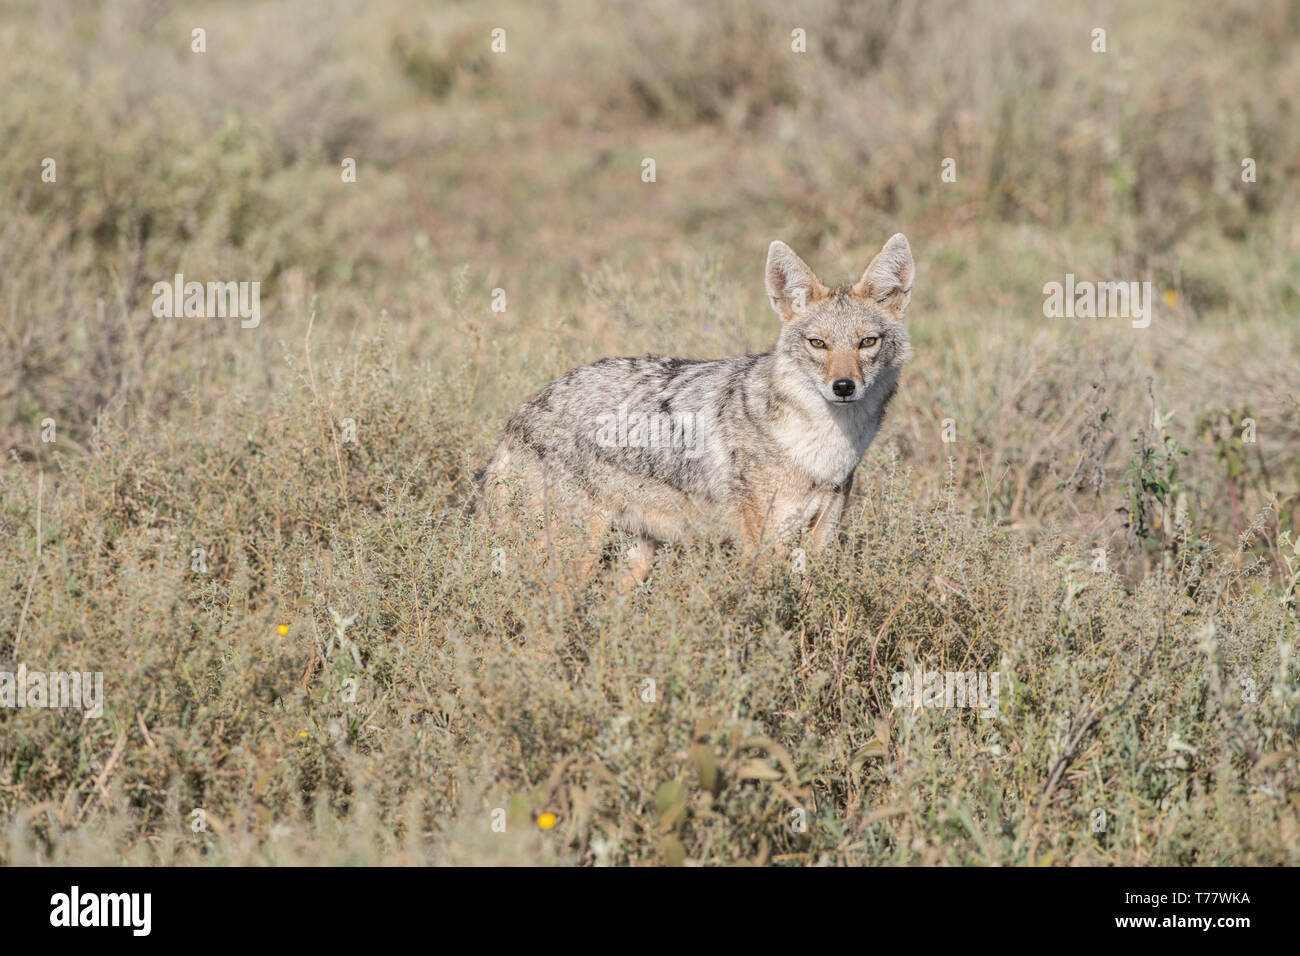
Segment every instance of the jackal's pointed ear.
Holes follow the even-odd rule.
[[[827,288],[804,262],[783,242],[776,240],[771,243],[767,256],[765,280],[767,294],[774,309],[784,322],[788,322],[796,313],[801,312],[808,303],[824,297],[828,294]]]
[[[864,298],[869,298],[889,308],[897,319],[902,317],[910,301],[915,274],[915,267],[908,240],[901,232],[892,236],[868,266],[862,277],[852,288],[853,293]]]

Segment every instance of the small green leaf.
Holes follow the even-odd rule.
[[[678,867],[684,865],[686,854],[685,848],[678,839],[672,836],[666,836],[660,842],[660,849],[665,866]]]
[[[655,803],[661,825],[668,827],[674,826],[684,814],[686,806],[686,795],[684,789],[678,781],[668,781],[661,785],[656,792]]]

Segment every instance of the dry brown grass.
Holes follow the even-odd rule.
[[[0,538],[0,666],[104,671],[106,717],[0,708],[0,862],[264,862],[1297,863],[1297,729],[1293,535],[1298,490],[1296,161],[1294,4],[1103,6],[1091,16],[1018,8],[993,18],[948,2],[814,3],[795,24],[781,4],[525,6],[289,2],[196,8],[151,2],[17,4],[0,19],[0,124],[11,147],[0,153]],[[725,549],[667,550],[647,587],[624,599],[597,584],[575,606],[555,601],[538,539],[492,540],[463,514],[474,474],[515,402],[569,367],[614,352],[714,356],[768,348],[776,331],[760,285],[765,245],[783,237],[830,279],[852,276],[884,237],[902,228],[913,242],[920,277],[909,318],[915,353],[883,434],[867,457],[839,551],[802,571],[750,564]],[[1163,306],[1151,328],[1042,318],[1042,285],[1069,272],[1090,279],[1151,279]],[[263,281],[262,324],[152,318],[150,284],[180,271],[193,278]],[[909,668],[1000,671],[1000,716],[890,706],[890,676]],[[508,28],[508,53],[486,52],[492,27]],[[1107,27],[1110,53],[1088,51],[1091,27]],[[208,54],[188,52],[192,26],[208,29]],[[789,53],[791,27],[808,29],[809,53]],[[340,183],[341,157],[358,158],[359,183]],[[1239,182],[1242,155],[1258,160],[1259,183]],[[958,158],[958,182],[939,182],[942,157]],[[58,159],[58,184],[40,182],[42,157]],[[1240,441],[1241,418],[1257,420],[1258,444]],[[640,182],[644,156],[657,159],[658,183]],[[495,287],[507,289],[506,313],[488,308]],[[1111,571],[1090,570],[1101,546]]]

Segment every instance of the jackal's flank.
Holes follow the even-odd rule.
[[[596,565],[606,532],[614,528],[636,536],[629,554],[633,579],[645,580],[658,541],[731,540],[755,549],[772,545],[781,551],[806,534],[810,549],[822,548],[832,537],[851,488],[855,469],[877,432],[910,350],[903,317],[911,296],[915,267],[906,237],[891,236],[856,283],[828,288],[783,241],[770,244],[766,267],[766,292],[783,325],[775,350],[763,354],[707,361],[660,357],[610,358],[573,370],[529,399],[516,410],[484,475],[481,500],[494,517],[506,513],[512,503],[563,540],[563,552],[576,557],[581,578]]]

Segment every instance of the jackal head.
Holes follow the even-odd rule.
[[[902,319],[911,297],[915,268],[909,244],[903,233],[892,235],[855,284],[828,288],[784,242],[774,240],[769,249],[766,267],[766,289],[773,308],[782,319],[783,327],[777,351],[779,361],[807,375],[826,401],[839,406],[860,400],[883,369],[901,366],[909,355],[908,337]]]

